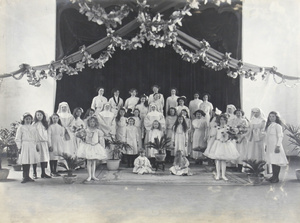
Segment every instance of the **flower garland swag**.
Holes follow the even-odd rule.
[[[37,87],[41,85],[41,80],[45,79],[49,76],[57,80],[62,80],[63,74],[76,75],[84,69],[86,65],[91,68],[101,69],[114,53],[117,47],[123,50],[129,50],[141,48],[145,41],[156,48],[162,48],[171,45],[175,52],[181,55],[182,59],[192,63],[197,63],[200,59],[204,62],[206,66],[217,71],[223,69],[227,69],[227,76],[234,78],[241,76],[255,81],[260,74],[263,80],[267,75],[272,74],[275,82],[286,84],[286,79],[295,80],[299,82],[300,78],[283,75],[277,72],[277,67],[265,68],[243,63],[243,61],[239,61],[231,57],[231,53],[227,53],[223,54],[211,48],[207,41],[197,41],[191,37],[187,40],[181,35],[182,31],[178,30],[178,26],[182,26],[181,22],[185,15],[192,16],[191,9],[199,9],[200,3],[196,0],[188,0],[184,8],[173,12],[167,21],[162,19],[163,15],[159,13],[151,17],[150,8],[146,0],[137,0],[138,15],[136,19],[139,24],[139,31],[136,36],[128,40],[116,35],[114,29],[118,24],[122,25],[122,20],[133,10],[126,5],[118,6],[116,10],[113,10],[108,13],[98,4],[91,7],[87,4],[90,0],[70,0],[74,3],[78,3],[79,7],[79,12],[87,16],[89,21],[95,22],[100,25],[106,25],[107,37],[110,41],[105,51],[102,52],[98,58],[93,58],[84,45],[80,48],[81,58],[74,66],[70,66],[65,56],[58,65],[57,61],[52,61],[48,67],[48,74],[42,68],[41,70],[35,69],[26,64],[21,64],[19,70],[8,75],[18,80],[26,74],[28,83]],[[184,49],[181,43],[194,50],[194,52]],[[281,81],[277,82],[275,78],[276,75],[281,77]],[[17,77],[15,74],[22,73]],[[206,0],[201,3],[206,4]]]

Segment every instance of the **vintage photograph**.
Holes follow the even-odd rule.
[[[0,0],[0,223],[36,222],[81,223],[140,223],[157,222],[176,223],[180,222],[227,223],[241,222],[250,223],[297,223],[300,218],[300,109],[300,2],[295,0],[44,0]]]

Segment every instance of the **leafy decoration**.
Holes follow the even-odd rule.
[[[245,168],[245,172],[253,176],[262,176],[262,174],[265,169],[264,167],[266,163],[265,161],[261,160],[259,161],[250,159],[248,160],[243,160],[244,163],[245,161],[245,165],[243,167]]]
[[[159,139],[158,137],[154,138],[154,142],[150,142],[146,143],[146,145],[148,148],[152,148],[158,150],[159,154],[164,154],[166,153],[166,149],[171,141],[171,139],[165,135]]]

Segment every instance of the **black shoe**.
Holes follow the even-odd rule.
[[[269,181],[272,183],[278,183],[279,181],[278,177],[277,179],[273,179]]]
[[[23,178],[23,181],[22,179],[21,183],[25,183],[29,181],[28,180],[27,178]]]
[[[33,182],[35,181],[31,178],[29,177],[27,178],[28,182]]]
[[[52,177],[46,174],[44,174],[40,176],[42,177],[40,178],[52,178]]]
[[[265,180],[270,182],[274,179],[273,176],[269,178],[265,178],[267,179]]]
[[[37,174],[33,174],[33,179],[38,179]]]

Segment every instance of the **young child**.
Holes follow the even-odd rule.
[[[116,139],[121,141],[124,142],[125,142],[126,123],[125,113],[126,113],[125,109],[123,108],[121,108],[118,112],[116,119]]]
[[[41,110],[37,110],[35,114],[33,127],[34,126],[36,128],[37,132],[37,147],[39,151],[39,156],[40,154],[39,160],[41,164],[41,169],[42,173],[41,174],[41,178],[51,178],[51,176],[50,176],[45,173],[45,169],[47,168],[47,163],[48,163],[50,159],[48,141],[48,131],[47,133],[48,126],[48,122],[47,122],[45,113]],[[32,167],[34,167],[34,179],[37,179],[37,174],[36,169],[37,165],[36,164]]]
[[[186,109],[182,109],[180,115],[183,116],[185,121],[187,125],[188,139],[187,151],[187,155],[185,156],[190,156],[192,152],[192,148],[191,137],[192,139],[191,131],[192,123],[191,125],[191,120],[189,116],[188,111]]]
[[[104,134],[101,130],[97,129],[99,125],[98,121],[96,117],[92,116],[87,121],[88,126],[86,130],[86,140],[80,144],[78,149],[77,154],[78,157],[87,159],[87,165],[88,177],[85,181],[91,181],[92,179],[98,181],[99,179],[95,176],[96,164],[96,160],[103,160],[107,159],[106,151],[101,142],[102,142],[104,135]]]
[[[171,139],[172,139],[173,133],[173,127],[177,119],[176,109],[174,107],[170,107],[170,108],[168,112],[168,116],[166,118],[166,136]],[[175,154],[174,152],[174,148],[173,143],[170,143],[170,144],[167,151],[166,161],[172,163],[173,163]]]
[[[269,113],[269,114],[266,126],[266,158],[267,164],[271,164],[272,166],[272,170],[273,174],[271,178],[267,179],[269,182],[274,183],[278,183],[279,181],[279,175],[281,166],[287,166],[288,164],[288,160],[287,160],[285,152],[282,145],[283,136],[283,132],[282,127],[283,124],[277,112],[273,111]]]
[[[217,130],[214,142],[205,150],[204,155],[212,159],[215,159],[216,171],[215,180],[219,180],[221,171],[222,169],[222,179],[226,181],[229,179],[225,176],[226,172],[226,161],[231,161],[236,160],[239,156],[239,154],[236,148],[234,143],[228,138],[227,127],[227,118],[225,114],[221,114],[219,122],[219,127],[218,125]]]
[[[190,168],[188,168],[189,164],[189,163],[188,159],[184,156],[180,150],[178,150],[177,149],[176,154],[174,161],[173,166],[169,169],[171,174],[179,176],[184,176],[193,175],[190,172]]]
[[[152,167],[149,160],[145,155],[145,150],[141,149],[139,151],[139,156],[134,160],[134,164],[133,173],[136,173],[141,175],[145,173],[154,173],[154,170],[153,172]]]
[[[135,125],[135,120],[133,117],[129,117],[131,118],[128,118],[128,126],[126,126],[125,138],[125,142],[126,142],[131,146],[131,150],[127,150],[126,154],[128,167],[133,167],[134,163],[134,159],[137,157],[138,151],[139,141],[139,135],[137,127]]]
[[[53,177],[60,176],[56,171],[58,159],[59,159],[58,155],[61,155],[63,152],[63,145],[64,129],[61,124],[58,114],[54,113],[50,118],[50,125],[48,129],[48,142],[50,154],[50,164],[51,176]]]
[[[178,150],[181,150],[183,155],[186,156],[187,156],[188,135],[188,131],[186,122],[183,116],[178,116],[173,128],[173,132],[172,141],[174,148],[174,150],[175,154],[176,154]]]
[[[164,134],[162,130],[161,125],[159,121],[155,120],[152,124],[152,127],[149,133],[149,142],[154,142],[155,138],[158,138],[160,140],[161,138]],[[148,156],[151,163],[152,165],[155,161],[155,154],[159,152],[155,149],[151,147],[149,148],[148,149]]]
[[[22,164],[23,174],[23,179],[20,183],[27,183],[25,182],[35,181],[29,177],[29,173],[30,167],[31,164],[35,165],[38,163],[39,159],[38,157],[39,155],[37,151],[36,142],[36,129],[35,127],[31,125],[33,120],[33,116],[29,113],[25,113],[23,116],[21,123],[17,130],[16,135],[15,141],[20,155],[19,156],[18,163]]]
[[[133,112],[134,116],[132,117],[135,121],[134,124],[137,128],[139,136],[138,137],[138,143],[139,147],[142,147],[143,145],[142,140],[144,137],[144,129],[141,118],[140,117],[140,113],[139,109],[135,108]]]
[[[95,114],[95,110],[91,108],[87,109],[87,110],[85,114],[83,119],[84,123],[84,128],[87,128],[87,119]]]
[[[75,108],[73,111],[73,115],[75,119],[75,121],[74,125],[76,129],[80,129],[84,128],[84,124],[85,126],[83,119],[82,121],[81,116],[83,113],[83,109],[79,107]]]

